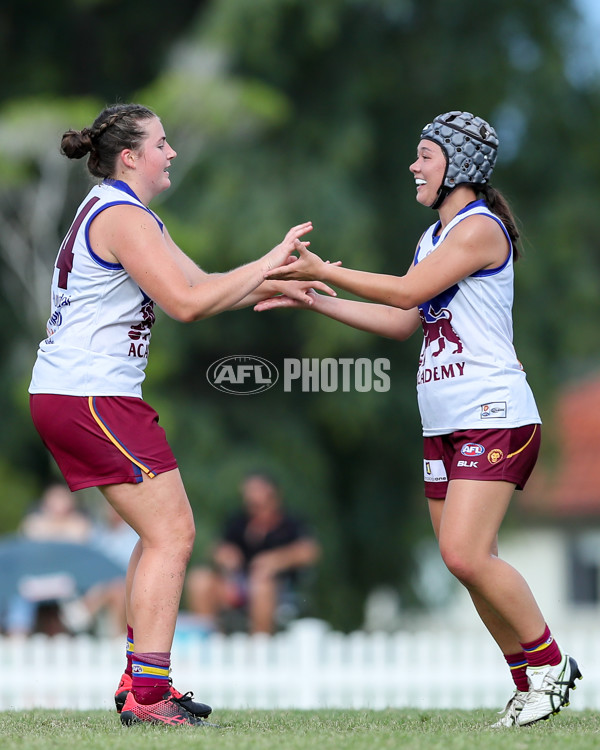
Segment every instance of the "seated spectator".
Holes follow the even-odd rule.
[[[18,530],[23,537],[37,541],[49,541],[79,543],[85,543],[89,541],[92,531],[92,520],[79,506],[77,498],[63,483],[53,483],[46,488],[37,504],[24,517]],[[52,598],[26,597],[16,593],[10,601],[5,616],[4,629],[7,634],[13,636],[25,636],[37,631],[52,635],[66,631],[63,625],[58,619],[56,606]]]
[[[241,487],[244,508],[232,516],[226,524],[223,534],[212,555],[213,568],[193,567],[188,572],[185,591],[188,609],[208,629],[218,629],[222,615],[233,610],[247,612],[250,633],[273,633],[277,626],[277,610],[289,595],[293,595],[300,571],[314,565],[320,556],[320,546],[301,522],[284,508],[279,488],[273,478],[261,473],[252,473],[245,478]]]
[[[23,519],[19,527],[20,536],[38,542],[64,542],[87,545],[92,550],[97,550],[123,570],[117,577],[97,583],[82,593],[77,591],[67,577],[58,575],[51,579],[45,576],[43,582],[33,579],[8,601],[3,624],[4,631],[10,636],[25,636],[37,632],[53,635],[61,633],[73,634],[100,630],[104,635],[117,636],[126,633],[125,596],[125,579],[129,557],[139,537],[118,515],[108,503],[104,503],[105,518],[95,520],[79,507],[77,495],[71,492],[66,485],[58,483],[48,487],[37,504]]]
[[[79,543],[84,543],[88,541],[92,530],[92,523],[90,517],[79,508],[77,497],[64,484],[56,483],[47,487],[36,507],[24,516],[19,528],[23,536],[39,541],[55,541]]]

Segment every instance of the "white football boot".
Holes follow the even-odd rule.
[[[547,718],[560,711],[562,707],[569,705],[569,689],[575,689],[575,679],[581,679],[582,675],[575,660],[565,653],[560,663],[554,666],[546,665],[538,667],[527,667],[527,672],[530,688],[529,692],[524,694],[526,699],[516,721],[517,726],[524,726]]]
[[[518,722],[517,720],[524,706],[528,693],[516,690],[509,700],[504,710],[500,712],[502,715],[500,719],[490,726],[492,728],[497,729],[516,726]]]

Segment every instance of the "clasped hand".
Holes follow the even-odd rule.
[[[304,242],[295,237],[293,244],[293,250],[298,253],[297,257],[290,254],[285,264],[269,270],[265,275],[265,279],[308,281],[317,280],[322,278],[324,271],[324,266],[328,265],[329,261],[324,261],[317,255],[308,249],[309,242]],[[338,261],[330,265],[341,265],[341,261]]]
[[[301,241],[299,237],[312,230],[312,223],[308,222],[292,228],[286,236],[283,242],[272,251],[279,251],[277,261],[281,259],[280,250],[287,249],[287,255],[284,259],[282,264],[269,269],[264,275],[265,280],[269,280],[274,282],[281,281],[276,287],[279,294],[261,301],[254,306],[254,310],[259,312],[279,307],[310,307],[313,303],[317,292],[323,292],[331,296],[337,296],[336,292],[330,287],[319,279],[325,265],[330,261],[324,261],[316,254],[308,250],[309,241]],[[340,261],[331,265],[342,265]],[[291,253],[298,252],[297,256]]]

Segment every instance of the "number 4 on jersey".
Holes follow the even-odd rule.
[[[88,201],[79,213],[69,230],[63,242],[57,259],[56,266],[59,271],[58,283],[58,287],[66,290],[68,282],[68,275],[72,270],[74,257],[73,250],[77,233],[82,223],[93,206],[99,199],[97,196]]]

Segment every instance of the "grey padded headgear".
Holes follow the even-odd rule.
[[[421,139],[428,139],[440,145],[446,156],[447,166],[438,198],[431,207],[436,209],[452,189],[462,183],[484,184],[489,180],[495,164],[499,141],[496,133],[492,126],[483,119],[468,112],[452,111],[438,116],[422,130]]]

